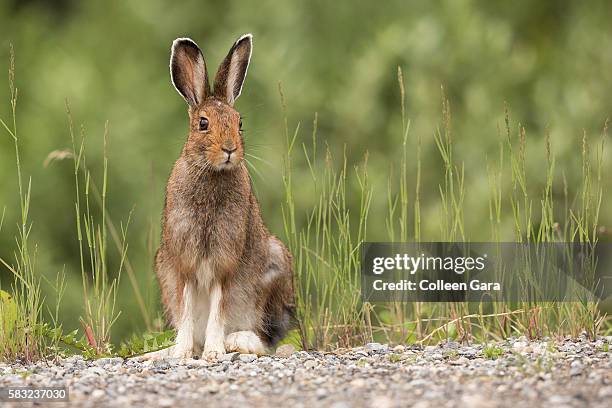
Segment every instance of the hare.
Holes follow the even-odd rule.
[[[173,85],[188,104],[189,134],[181,154],[174,166],[167,185],[161,243],[155,258],[155,267],[161,291],[162,302],[169,322],[177,331],[175,345],[160,354],[180,358],[198,356],[210,360],[232,351],[263,354],[285,336],[293,319],[294,302],[292,259],[285,245],[268,231],[262,220],[259,207],[244,160],[244,146],[241,116],[233,106],[241,93],[252,53],[252,34],[245,34],[235,42],[218,69],[211,89],[204,56],[196,43],[189,38],[178,38],[173,42],[170,61],[170,72]]]

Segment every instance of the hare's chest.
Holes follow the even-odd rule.
[[[191,205],[177,206],[168,212],[166,227],[171,231],[172,241],[176,243],[175,249],[183,255],[202,259],[203,258],[217,260],[232,258],[241,252],[241,248],[245,240],[245,232],[243,216],[237,208],[221,204],[213,206],[195,206]]]

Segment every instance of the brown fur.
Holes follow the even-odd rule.
[[[215,80],[215,93],[211,94],[205,64],[203,73],[197,65],[199,49],[192,43],[173,52],[172,72],[175,85],[189,104],[189,136],[180,156],[175,164],[167,184],[161,243],[155,262],[162,300],[169,321],[175,328],[180,322],[183,304],[183,291],[187,282],[207,289],[215,282],[221,285],[222,291],[221,309],[226,321],[225,335],[233,331],[253,330],[266,345],[272,346],[285,335],[294,306],[291,256],[285,246],[267,230],[262,220],[258,203],[251,186],[251,180],[244,162],[244,143],[239,125],[240,115],[232,106],[243,84],[228,86],[232,53],[236,52],[241,62],[251,49],[237,42],[221,65]],[[248,56],[245,63],[238,67],[233,74],[244,77],[248,63]],[[208,118],[209,130],[201,131],[199,125],[201,117]],[[203,263],[211,266],[203,276],[200,271]],[[235,150],[228,159],[223,149]]]

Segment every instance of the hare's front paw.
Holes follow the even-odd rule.
[[[215,361],[220,359],[225,353],[225,348],[222,343],[216,344],[209,344],[207,343],[204,348],[202,355],[202,359],[210,361]]]
[[[172,355],[173,358],[184,359],[188,359],[193,357],[194,353],[192,348],[186,347],[177,347],[173,350]]]

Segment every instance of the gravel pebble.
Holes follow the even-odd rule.
[[[225,361],[232,362],[237,360],[238,358],[239,360],[240,353],[236,352],[231,352],[223,355],[219,360],[221,362]]]
[[[276,351],[276,356],[286,358],[290,357],[292,354],[296,352],[296,350],[294,346],[290,344],[285,344],[280,346],[279,346]]]
[[[249,363],[254,361],[257,359],[257,355],[253,354],[240,354],[239,356],[239,360],[243,362]]]
[[[310,369],[314,368],[319,364],[314,360],[308,360],[304,362],[304,366],[306,369]]]
[[[94,364],[98,366],[115,365],[119,364],[119,365],[123,363],[123,359],[119,357],[115,358],[101,358],[97,360],[94,361]]]
[[[383,351],[387,349],[388,347],[389,346],[378,343],[367,343],[365,347],[367,350],[375,352]]]

